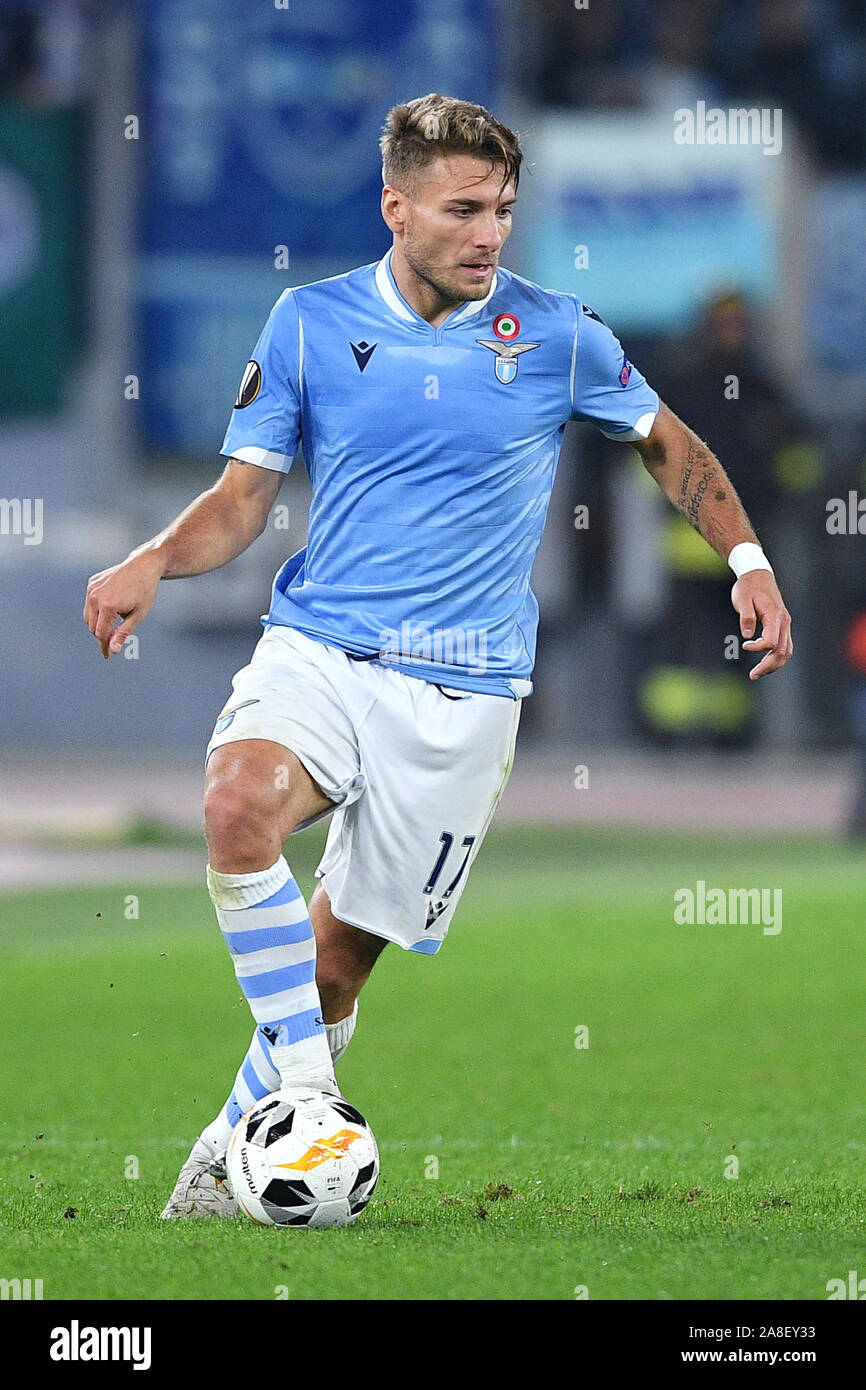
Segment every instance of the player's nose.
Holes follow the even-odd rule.
[[[498,249],[503,243],[502,229],[498,220],[495,215],[491,215],[489,219],[485,218],[476,228],[475,245],[478,251],[493,251]]]

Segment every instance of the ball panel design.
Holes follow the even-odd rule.
[[[262,1198],[272,1203],[289,1208],[310,1203],[316,1200],[315,1195],[308,1185],[302,1181],[293,1181],[277,1178],[272,1178],[264,1190]]]
[[[241,1119],[246,1121],[246,1129],[245,1133],[247,1142],[250,1142],[270,1111],[271,1111],[281,1103],[276,1099],[272,1099],[269,1103],[254,1107]]]
[[[355,1199],[372,1178],[374,1186],[378,1176],[376,1169],[376,1164],[373,1159],[369,1164],[366,1165],[358,1171],[355,1185],[349,1195],[350,1200]],[[372,1192],[372,1186],[369,1191]]]
[[[335,1101],[331,1108],[345,1119],[362,1129],[368,1129],[367,1123],[363,1115],[354,1107],[344,1100],[340,1099]]]
[[[348,1224],[353,1218],[348,1202],[344,1200],[338,1200],[320,1204],[313,1212],[308,1223],[309,1227],[320,1229]]]
[[[295,1108],[290,1106],[288,1114],[280,1118],[273,1118],[269,1124],[264,1141],[265,1147],[269,1147],[283,1137],[291,1133],[295,1118]]]

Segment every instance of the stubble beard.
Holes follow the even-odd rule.
[[[407,263],[414,274],[439,295],[442,300],[456,305],[463,302],[484,299],[489,292],[491,277],[487,277],[485,282],[476,284],[469,282],[465,284],[454,282],[449,283],[442,278],[442,272],[438,271],[419,251],[410,234],[405,237],[403,251]],[[493,274],[497,269],[493,263]]]

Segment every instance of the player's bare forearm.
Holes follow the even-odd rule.
[[[644,465],[673,504],[716,552],[726,561],[733,547],[742,542],[757,542],[756,536],[734,487],[717,458],[695,433],[666,406],[660,402],[660,408],[648,440],[636,442],[634,446],[641,455]]]
[[[186,578],[205,573],[221,567],[241,553],[261,534],[282,480],[283,474],[232,459],[215,485],[200,495],[161,533],[132,552],[131,558],[138,555],[153,555],[162,579]]]
[[[754,544],[758,541],[740,500],[721,463],[692,430],[662,403],[648,439],[634,443],[647,469],[678,510],[726,562],[736,545],[746,542]],[[765,654],[749,674],[752,681],[781,668],[793,653],[791,619],[773,575],[768,569],[751,569],[739,576],[731,591],[732,605],[739,616],[744,650]],[[755,636],[760,622],[760,636]]]
[[[244,551],[263,530],[283,474],[231,459],[218,483],[195,499],[166,529],[131,552],[125,560],[89,578],[83,616],[106,658],[119,651],[129,634],[138,626],[153,606],[160,580],[193,576],[217,569]]]

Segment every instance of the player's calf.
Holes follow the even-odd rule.
[[[335,916],[323,885],[319,882],[310,902],[310,916],[314,926],[317,946],[316,980],[327,1026],[335,1026],[344,1021],[348,1023],[357,1005],[357,999],[377,960],[387,943],[385,939],[343,921]]]
[[[330,804],[294,755],[281,745],[264,740],[244,740],[215,749],[209,761],[205,806],[205,824],[209,847],[208,887],[238,979],[284,1087],[302,1085],[337,1090],[316,983],[316,939],[305,901],[279,848],[296,824]]]

